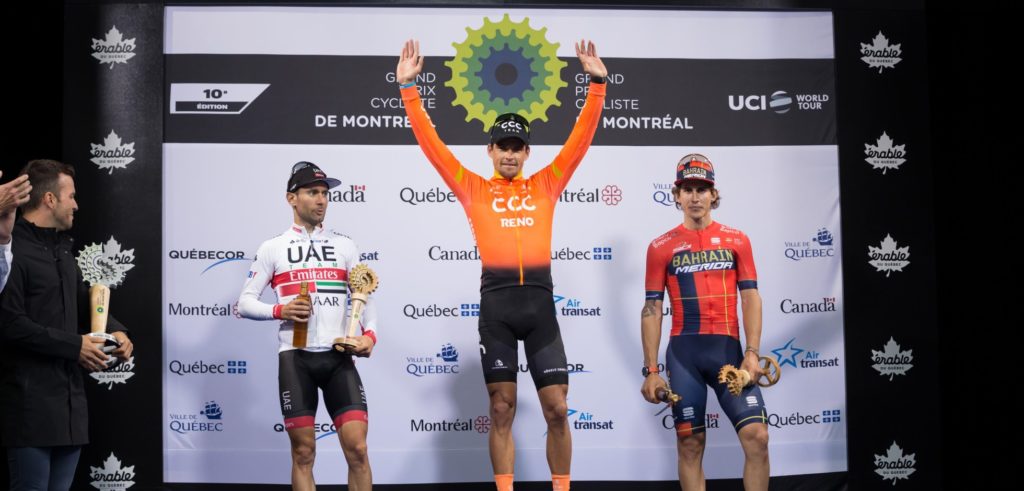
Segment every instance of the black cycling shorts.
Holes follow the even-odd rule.
[[[556,384],[568,384],[567,360],[557,320],[553,296],[550,290],[535,286],[515,286],[484,292],[481,297],[479,330],[482,367],[486,383],[515,382],[520,368],[518,362],[518,340],[524,341],[528,367],[537,389]]]
[[[282,412],[285,420],[285,428],[289,429],[313,426],[318,404],[318,388],[323,391],[325,404],[332,420],[339,431],[343,424],[352,421],[367,421],[367,405],[364,390],[351,356],[333,350],[317,352],[298,349],[279,352],[279,393]]]

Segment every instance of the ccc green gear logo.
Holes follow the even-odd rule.
[[[483,125],[483,131],[487,131],[498,115],[511,112],[518,113],[531,122],[538,119],[547,121],[546,112],[550,106],[561,106],[556,96],[559,89],[569,85],[561,79],[560,72],[568,64],[558,59],[556,54],[559,43],[549,43],[545,37],[546,27],[537,30],[530,27],[528,17],[517,23],[510,20],[506,13],[501,21],[496,23],[484,17],[484,25],[479,29],[466,28],[468,35],[464,42],[452,44],[456,49],[456,57],[444,63],[452,70],[452,78],[444,85],[453,88],[456,96],[451,105],[462,105],[468,113],[464,121],[479,120]]]

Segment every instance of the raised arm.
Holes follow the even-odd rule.
[[[414,134],[419,145],[429,161],[439,173],[449,188],[462,200],[466,196],[467,183],[472,173],[463,167],[446,146],[437,133],[432,122],[423,107],[418,90],[415,84],[416,77],[421,73],[423,66],[423,58],[420,54],[418,41],[409,39],[404,44],[396,70],[396,78],[400,85],[401,96]]]

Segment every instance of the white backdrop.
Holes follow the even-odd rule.
[[[438,251],[472,250],[473,239],[459,204],[402,201],[445,186],[416,146],[213,144],[164,144],[164,363],[165,481],[174,482],[288,483],[290,461],[277,398],[277,323],[240,320],[232,310],[256,247],[285,229],[292,219],[283,193],[291,163],[308,159],[342,181],[340,202],[331,202],[325,224],[352,237],[383,280],[376,297],[381,321],[380,340],[372,358],[358,361],[370,408],[369,450],[376,483],[489,481],[492,476],[487,450],[487,399],[480,370],[473,304],[479,303],[479,261],[440,261]],[[747,232],[752,242],[765,309],[761,352],[783,361],[783,382],[763,392],[771,418],[772,473],[781,476],[846,470],[845,401],[837,148],[826,146],[663,147],[593,146],[567,189],[587,193],[620,190],[621,202],[562,202],[556,213],[553,250],[587,251],[590,259],[553,261],[557,307],[599,308],[600,316],[559,316],[570,366],[570,424],[596,422],[610,429],[573,429],[575,480],[671,480],[676,478],[674,433],[669,411],[641,400],[639,324],[646,248],[650,240],[681,222],[682,212],[661,202],[680,156],[698,150],[714,162],[723,202],[714,219]],[[170,53],[393,54],[405,37],[418,37],[438,56],[451,56],[450,41],[494,11],[452,9],[436,10],[288,9],[168,8],[166,50]],[[609,27],[617,21],[648,33],[684,24],[731,42],[686,46],[686,58],[832,58],[830,14],[586,11],[513,11],[545,26],[565,57],[571,39],[594,36],[605,56],[685,57],[674,50],[647,50],[647,42]],[[522,373],[516,426],[516,480],[547,480],[550,476],[544,455],[545,427],[529,375]],[[709,429],[705,467],[708,478],[740,477],[743,457],[734,432],[711,395],[708,410],[719,425]],[[316,478],[321,484],[344,483],[347,470],[337,440],[321,405]],[[483,145],[451,147],[469,169],[490,175]],[[525,171],[529,174],[549,162],[559,148],[535,145]],[[429,317],[430,306],[457,308],[454,317]],[[438,355],[449,342],[459,353],[456,361],[445,361]],[[831,246],[813,240],[821,228],[835,236]],[[793,304],[823,311],[794,314]],[[387,21],[360,28],[385,13]],[[360,36],[360,42],[346,42],[338,36]],[[662,357],[670,322],[666,315]],[[208,21],[222,29],[203,29]]]

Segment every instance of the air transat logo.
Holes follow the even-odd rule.
[[[567,63],[557,58],[558,43],[549,43],[545,36],[546,28],[536,29],[530,28],[528,16],[518,23],[512,22],[506,13],[500,22],[496,23],[485,17],[483,27],[477,29],[467,28],[467,37],[462,43],[452,43],[456,50],[456,57],[444,63],[452,70],[452,78],[444,84],[455,91],[455,98],[451,105],[462,105],[467,111],[466,121],[477,120],[481,122],[483,131],[488,131],[498,115],[505,113],[518,113],[531,122],[538,119],[547,121],[546,111],[549,107],[561,105],[556,96],[559,89],[568,85],[559,75]]]

